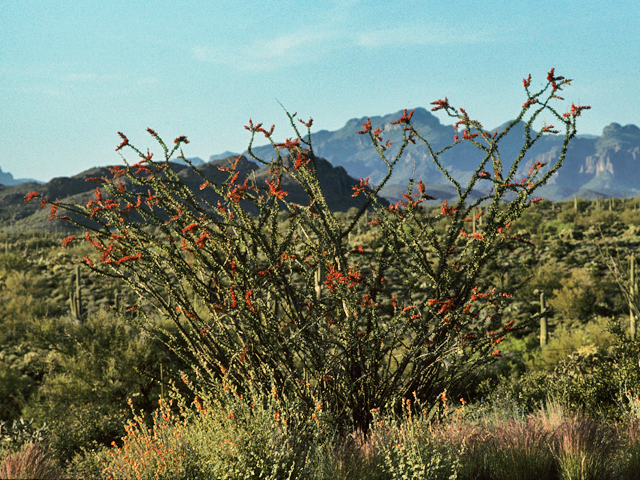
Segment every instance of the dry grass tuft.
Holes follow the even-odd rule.
[[[56,480],[61,478],[61,473],[53,458],[41,443],[32,442],[24,445],[21,449],[14,453],[7,455],[0,465],[0,480],[6,480],[38,479],[41,480]]]

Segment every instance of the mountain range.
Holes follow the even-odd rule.
[[[603,129],[601,136],[578,135],[571,141],[563,166],[535,195],[554,201],[568,200],[575,197],[589,199],[608,196],[621,197],[640,197],[640,127],[613,123]],[[318,158],[318,171],[322,187],[334,210],[345,211],[360,204],[360,199],[352,198],[353,186],[360,182],[356,179],[369,177],[373,186],[382,181],[388,169],[366,136],[357,134],[367,117],[350,119],[341,129],[334,131],[321,130],[312,134],[313,150]],[[107,167],[89,169],[72,177],[60,177],[43,184],[27,179],[17,179],[0,169],[0,231],[4,226],[51,228],[47,213],[37,209],[35,203],[24,205],[23,198],[30,191],[36,190],[49,198],[85,204],[91,197],[95,184],[84,182],[87,177],[109,176]],[[416,145],[409,143],[390,180],[380,192],[388,201],[395,202],[405,193],[410,179],[422,179],[427,188],[427,193],[440,201],[455,199],[455,191],[432,161],[428,149],[418,141]],[[454,179],[467,182],[481,158],[477,149],[467,142],[462,142],[440,156],[440,161]],[[430,112],[423,108],[415,108],[411,123],[436,151],[452,143],[454,132],[452,125],[444,125]],[[545,135],[531,149],[521,163],[517,178],[524,175],[535,162],[552,162],[556,160],[562,145],[562,135]],[[374,128],[382,127],[384,140],[393,142],[387,153],[390,159],[395,155],[402,138],[402,125],[392,125],[404,112],[369,118]],[[516,158],[524,141],[524,123],[519,123],[499,143],[500,154],[506,169],[510,166],[508,159]],[[222,182],[227,177],[217,167],[228,164],[228,160],[241,154],[225,152],[210,157],[208,162],[198,157],[189,160],[214,180]],[[241,177],[250,173],[263,182],[268,168],[253,162],[245,151],[240,163]],[[284,178],[282,188],[290,192],[288,200],[300,203],[306,202],[304,192],[289,179]],[[183,163],[175,163],[174,168],[185,182],[195,184],[201,180]],[[273,148],[268,145],[254,148],[253,154],[266,161],[274,157]],[[501,131],[506,124],[494,129]]]
[[[602,135],[577,135],[570,143],[563,166],[537,194],[552,201],[568,200],[574,197],[592,199],[599,196],[630,197],[640,195],[640,128],[634,125],[623,126],[613,123],[603,129]],[[387,167],[371,144],[367,135],[357,135],[367,117],[350,119],[341,129],[334,131],[323,130],[311,134],[314,153],[337,166],[342,166],[353,177],[369,178],[374,185],[378,183],[386,176]],[[409,179],[422,179],[435,193],[454,195],[454,190],[432,161],[427,147],[418,141],[416,145],[409,144],[390,181],[382,191],[382,195],[394,202],[405,191]],[[452,143],[454,132],[452,125],[443,125],[435,115],[423,108],[415,108],[411,123],[436,151]],[[439,159],[455,180],[467,181],[481,158],[477,149],[465,141],[445,153]],[[563,140],[562,133],[558,135],[543,135],[527,154],[520,166],[522,177],[535,162],[552,162],[557,159]],[[404,114],[400,112],[369,118],[373,127],[383,128],[383,139],[393,141],[387,156],[393,158],[402,139],[402,126],[391,124]],[[500,154],[506,169],[510,166],[509,159],[515,159],[524,143],[524,123],[519,123],[499,143]],[[273,148],[268,145],[252,149],[259,158],[268,159],[273,157]],[[488,131],[501,131],[508,123]],[[219,159],[221,155],[212,155],[209,160]]]

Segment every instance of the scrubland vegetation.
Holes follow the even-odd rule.
[[[276,144],[271,131],[249,121],[251,136],[262,134],[272,142],[276,158],[267,162],[271,174],[259,185],[230,161],[227,182],[213,185],[204,178],[200,190],[213,189],[220,201],[204,201],[182,185],[167,162],[188,140],[179,136],[171,149],[149,128],[165,155],[160,161],[130,145],[124,134],[118,150],[131,148],[140,161],[111,169],[112,178],[99,178],[94,200],[80,206],[29,194],[25,200],[39,199],[55,219],[79,228],[73,235],[26,233],[0,237],[0,418],[2,425],[0,478],[234,478],[633,479],[640,475],[640,346],[629,330],[629,307],[637,314],[637,294],[627,270],[640,238],[637,199],[579,200],[557,204],[530,197],[560,167],[583,107],[572,105],[567,115],[553,110],[556,93],[570,82],[551,71],[541,92],[530,92],[531,77],[523,81],[527,99],[517,120],[527,121],[526,142],[516,160],[500,158],[499,141],[508,130],[491,134],[445,99],[433,104],[455,119],[461,132],[445,150],[467,143],[485,155],[467,187],[448,177],[460,194],[456,202],[434,202],[417,178],[402,202],[386,207],[366,178],[354,187],[354,195],[364,197],[363,206],[344,213],[329,211],[319,186],[311,143],[289,116],[296,137]],[[552,163],[524,164],[526,151],[544,134],[556,132],[550,124],[532,137],[531,124],[545,110],[564,128],[565,144]],[[388,181],[403,153],[387,159],[383,132],[366,122],[362,131],[388,165]],[[306,205],[287,202],[283,175],[303,186],[310,200]],[[396,121],[404,129],[404,142],[425,141],[411,126],[411,112]],[[478,182],[491,183],[491,192],[472,202],[470,194]]]

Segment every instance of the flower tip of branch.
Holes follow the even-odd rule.
[[[364,129],[357,132],[357,134],[361,134],[359,135],[365,134],[370,132],[372,128],[371,122],[369,117],[368,116],[366,122],[362,122]]]
[[[407,109],[404,109],[404,112],[401,118],[395,121],[394,121],[390,123],[394,125],[397,124],[404,124],[408,125],[410,122],[413,114],[415,110],[413,110],[409,113],[407,115]]]
[[[60,248],[65,248],[70,242],[74,240],[74,236],[69,236],[65,238],[62,244],[62,247]]]
[[[576,105],[572,103],[571,107],[571,115],[572,115],[576,117],[580,116],[582,110],[586,110],[591,109],[591,106],[576,106]]]
[[[360,179],[360,184],[357,185],[353,185],[352,188],[354,192],[351,197],[355,197],[364,192],[368,189],[369,185],[369,181],[370,177],[365,178],[364,180],[361,176]]]
[[[129,145],[129,141],[127,137],[122,133],[121,132],[117,132],[117,134],[121,137],[123,141],[120,143],[116,149],[116,151],[118,151],[128,145]]]
[[[24,197],[24,203],[27,203],[31,201],[32,199],[40,197],[40,195],[38,192],[34,191],[32,191]]]
[[[274,130],[275,126],[273,123],[269,131],[262,129],[262,133],[264,134],[265,138],[270,138]]]
[[[445,109],[449,108],[449,104],[446,96],[444,100],[437,100],[433,102],[431,102],[431,105],[437,105],[430,110],[432,111],[436,111],[441,109]]]

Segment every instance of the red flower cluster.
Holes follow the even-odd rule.
[[[452,207],[447,207],[448,201],[444,199],[442,207],[442,214],[446,216],[450,216],[453,217],[455,213],[459,212],[458,211],[458,210]]]
[[[310,157],[308,156],[308,152],[303,153],[297,150],[296,154],[296,158],[295,169],[299,169],[303,166],[307,166],[310,160]]]
[[[324,282],[333,294],[335,291],[335,287],[339,284],[343,284],[350,288],[355,286],[364,281],[364,277],[361,272],[355,271],[353,266],[349,266],[349,272],[346,274],[339,272],[333,264],[329,264],[329,269]]]
[[[287,138],[284,143],[279,143],[275,144],[277,148],[282,149],[294,150],[295,149],[300,148],[300,140],[298,139],[292,140],[291,138]]]
[[[96,200],[91,200],[86,204],[87,209],[91,209],[90,218],[100,211],[107,210],[112,210],[120,208],[120,203],[114,199],[110,199],[104,200],[101,193],[100,187],[96,187],[95,192]]]
[[[41,195],[37,192],[33,191],[34,192],[31,192],[24,197],[24,203],[28,203],[30,201],[35,198],[37,198]]]
[[[547,165],[547,162],[542,162],[538,161],[533,164],[528,173],[528,176],[530,176],[534,173],[536,172],[543,167]]]
[[[432,307],[435,305],[438,313],[442,314],[446,314],[451,310],[455,308],[455,299],[450,299],[442,301],[435,299],[430,299],[427,304]]]
[[[116,133],[121,137],[123,141],[120,143],[116,149],[116,151],[118,151],[128,145],[129,145],[129,143],[128,139],[123,133],[119,132]]]
[[[124,262],[134,261],[139,259],[142,257],[141,253],[138,253],[138,254],[130,256],[125,256],[118,260],[117,263],[119,265]]]
[[[281,178],[276,178],[275,180],[270,182],[269,180],[265,179],[265,181],[269,187],[269,194],[275,196],[281,200],[289,193],[280,189]]]
[[[68,244],[74,240],[74,236],[69,236],[64,239],[61,249],[67,246]]]
[[[407,114],[407,109],[404,109],[404,112],[401,118],[395,121],[391,122],[391,124],[400,124],[409,125],[413,114],[415,110],[413,110]]]
[[[581,116],[580,115],[582,110],[592,109],[591,108],[590,106],[577,106],[572,103],[571,107],[570,108],[570,113],[567,113],[563,114],[563,118],[567,118],[571,115],[575,117]]]
[[[447,98],[446,96],[444,100],[439,100],[432,102],[431,101],[431,105],[437,105],[430,110],[432,111],[436,111],[442,109],[448,109],[450,106]]]
[[[266,130],[262,128],[263,123],[260,123],[254,126],[251,119],[249,121],[249,126],[245,126],[245,128],[253,133],[255,133],[259,132],[263,133],[266,138],[270,138],[274,130],[275,126],[276,125],[272,125],[269,131],[266,131]]]
[[[362,123],[364,129],[357,132],[357,134],[361,134],[360,135],[368,133],[372,130],[372,125],[370,120],[368,116],[367,119],[367,121]]]
[[[361,176],[360,179],[360,184],[358,185],[353,185],[352,188],[354,192],[351,197],[355,197],[362,193],[365,193],[368,189],[369,191],[369,177],[365,178],[364,180]]]
[[[567,79],[561,76],[556,77],[554,73],[555,69],[553,67],[547,75],[547,81],[551,83],[552,88],[554,92],[562,89],[561,87],[566,84],[568,84],[573,80]]]

